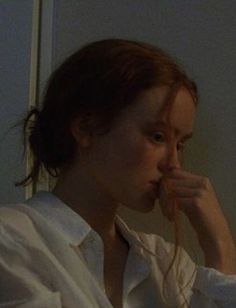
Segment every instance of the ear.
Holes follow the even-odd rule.
[[[86,148],[90,146],[92,137],[91,134],[88,129],[86,131],[86,123],[88,124],[84,118],[78,116],[74,119],[72,121],[70,126],[70,130],[72,134],[78,145],[84,148]]]

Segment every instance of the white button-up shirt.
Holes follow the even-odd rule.
[[[102,239],[88,224],[83,218],[60,200],[52,192],[37,192],[34,197],[21,204],[1,205],[0,210],[0,307],[43,308],[91,308],[112,308],[111,304],[105,293],[104,280],[104,252]],[[157,235],[131,231],[121,218],[116,215],[116,225],[122,235],[127,241],[130,247],[124,274],[123,287],[123,308],[187,307],[186,300],[191,308],[236,307],[236,275],[225,275],[213,269],[195,265],[185,251],[181,249],[176,262],[167,277],[163,295],[163,277],[172,259],[174,249],[174,245]]]

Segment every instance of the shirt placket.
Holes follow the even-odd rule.
[[[150,272],[150,268],[148,263],[146,259],[143,257],[141,252],[142,248],[136,247],[134,246],[130,248],[130,250],[126,265],[126,269],[124,274],[123,295],[123,304],[124,308],[128,308],[127,303],[129,294],[139,285],[147,278]]]

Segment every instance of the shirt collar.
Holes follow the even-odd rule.
[[[95,233],[98,235],[84,219],[61,200],[57,196],[51,192],[43,191],[38,191],[32,198],[28,199],[25,203],[29,205],[37,211],[39,212],[54,225],[57,229],[61,230],[70,244],[75,246],[80,245],[90,232]],[[130,230],[126,223],[122,220],[120,216],[116,215],[116,219],[115,222],[118,230],[121,234],[128,242],[130,246],[137,246],[138,248],[142,248],[151,253],[149,250],[135,231]]]
[[[120,232],[128,242],[130,245],[131,246],[136,246],[136,247],[139,251],[140,249],[144,250],[150,254],[156,257],[157,255],[155,252],[151,251],[149,247],[143,242],[140,231],[139,233],[135,231],[130,229],[126,223],[122,220],[120,216],[116,215],[116,224]]]
[[[55,195],[53,193],[45,191],[39,191],[31,198],[25,201],[26,203],[39,212],[48,220],[58,229],[63,232],[67,239],[71,244],[76,246],[80,244],[92,230],[88,223],[78,214],[74,211],[62,201]]]

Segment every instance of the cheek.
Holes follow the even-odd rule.
[[[148,169],[155,163],[156,157],[156,150],[154,146],[149,142],[145,140],[140,140],[139,142],[131,143],[127,146],[125,150],[121,152],[122,157],[123,155],[125,166],[130,169],[136,169],[138,168],[142,170],[146,168]]]

